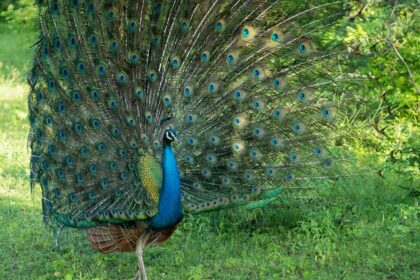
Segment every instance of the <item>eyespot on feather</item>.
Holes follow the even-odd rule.
[[[197,138],[193,137],[188,137],[187,140],[187,144],[192,146],[196,146],[198,143],[198,142]]]
[[[266,169],[266,174],[267,172],[268,176],[274,176],[276,172],[275,171],[273,168],[270,167]]]
[[[287,81],[285,76],[281,76],[273,78],[272,83],[273,88],[276,90],[281,90],[285,89],[287,85]]]
[[[181,60],[179,56],[177,55],[173,55],[172,57],[171,55],[170,62],[172,69],[176,70],[176,69],[180,68],[181,64]]]
[[[258,111],[260,111],[264,109],[264,105],[265,105],[263,101],[258,99],[254,99],[253,101],[252,99],[250,106],[253,110]]]
[[[116,39],[111,39],[109,43],[109,49],[111,52],[112,53],[116,53],[119,48],[119,44],[118,41],[114,40]]]
[[[163,105],[166,106],[170,106],[172,103],[172,97],[169,95],[164,95],[162,98]]]
[[[238,63],[239,57],[239,51],[231,51],[226,54],[226,61],[228,65],[234,65]]]
[[[320,109],[320,113],[319,114],[322,120],[325,121],[334,121],[335,117],[335,111],[333,107],[331,106],[325,106]]]
[[[151,124],[153,121],[153,114],[149,111],[148,110],[145,114],[145,118],[147,122],[147,123]]]
[[[262,156],[261,152],[257,149],[255,148],[251,148],[249,154],[250,158],[254,159],[258,159],[262,157]]]
[[[117,73],[116,77],[115,77],[119,85],[122,86],[126,85],[128,81],[128,75],[126,73],[121,71],[122,72]]]
[[[261,127],[254,127],[252,130],[252,136],[255,137],[260,138],[264,136],[266,134],[264,129]]]
[[[293,123],[291,127],[292,132],[296,134],[301,134],[305,132],[306,128],[304,124],[302,122],[298,121],[298,122]]]
[[[142,100],[144,99],[144,92],[142,87],[136,87],[134,91],[134,94],[137,99]]]
[[[289,160],[293,162],[298,162],[300,159],[300,157],[298,153],[294,151],[292,151],[289,155]]]
[[[210,59],[210,52],[207,50],[206,50],[202,52],[200,56],[200,61],[203,62],[208,62]]]
[[[149,70],[147,74],[147,77],[149,81],[153,82],[157,80],[158,76],[156,71],[154,70]]]
[[[256,29],[254,29],[254,27],[248,24],[245,24],[241,29],[241,39],[245,41],[251,41],[256,37],[257,33]]]
[[[314,50],[314,48],[311,42],[309,41],[303,41],[298,43],[296,48],[299,55],[302,56],[306,56],[313,52]]]
[[[237,155],[242,154],[245,150],[245,143],[241,140],[234,140],[231,147],[232,147],[232,151]]]
[[[183,90],[183,92],[184,96],[189,97],[193,95],[193,87],[189,85],[186,85]]]
[[[179,25],[181,30],[184,31],[188,31],[189,27],[189,20],[187,19],[183,19],[181,20]]]
[[[229,169],[234,170],[238,168],[238,165],[235,160],[231,159],[229,160],[228,160],[227,164],[226,164]]]
[[[267,70],[260,66],[259,66],[252,68],[251,73],[251,77],[254,79],[261,80],[265,79],[265,78],[270,76],[270,71]]]
[[[132,19],[128,21],[127,26],[127,27],[130,32],[134,32],[137,31],[137,22],[133,19]]]
[[[326,152],[325,148],[324,148],[320,146],[317,146],[313,148],[313,154],[318,157],[322,157],[325,156]]]
[[[270,34],[270,38],[271,42],[276,43],[274,44],[279,44],[284,42],[285,38],[285,36],[282,30],[278,29],[274,29]]]
[[[221,183],[225,186],[227,186],[231,184],[232,182],[232,178],[231,180],[230,176],[221,176],[220,179]],[[216,200],[217,202],[218,204],[218,200]]]
[[[116,11],[112,9],[111,9],[107,11],[106,14],[106,20],[109,22],[107,23],[111,23],[114,22],[117,18]]]
[[[217,32],[223,32],[225,30],[226,24],[224,19],[220,19],[216,21],[214,27]]]
[[[241,129],[245,127],[248,123],[247,119],[245,115],[246,114],[241,114],[233,117],[232,122],[234,128],[237,129]]]
[[[216,164],[217,162],[217,157],[213,154],[207,154],[206,157],[207,162],[211,164]]]
[[[154,37],[156,38],[153,38],[152,42],[153,46],[157,47],[158,46],[162,43],[161,42],[159,38],[158,37]]]
[[[246,100],[249,94],[247,91],[239,88],[233,91],[232,96],[234,100],[240,103]]]
[[[203,168],[201,171],[201,173],[204,177],[209,178],[212,176],[212,171],[211,173],[210,169],[206,168]]]
[[[313,99],[313,90],[309,88],[303,88],[297,91],[296,98],[298,102],[308,103],[309,102]]]
[[[279,137],[275,136],[273,137],[269,140],[271,147],[275,148],[276,149],[282,149],[283,147],[283,142]]]
[[[210,143],[214,145],[218,145],[220,142],[220,138],[216,135],[210,135],[208,139]]]
[[[140,57],[138,53],[134,52],[129,52],[128,57],[129,63],[132,65],[137,65],[139,63],[140,59]]]
[[[217,93],[219,89],[219,83],[217,82],[210,82],[208,85],[207,89],[208,93],[213,94]]]

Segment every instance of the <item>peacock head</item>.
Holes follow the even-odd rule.
[[[170,145],[172,142],[177,140],[176,132],[171,128],[167,128],[165,132],[163,137],[163,141],[164,145]]]

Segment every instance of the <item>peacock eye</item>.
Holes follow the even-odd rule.
[[[174,141],[175,140],[175,136],[174,135],[171,131],[167,131],[166,133],[166,137],[171,140]]]

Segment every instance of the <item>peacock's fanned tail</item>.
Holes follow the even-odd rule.
[[[184,206],[187,211],[199,212],[236,206],[261,207],[275,201],[285,189],[306,186],[336,177],[346,172],[335,152],[329,145],[344,132],[334,124],[341,114],[340,106],[346,99],[350,86],[342,46],[329,45],[323,39],[346,15],[345,1],[222,0],[206,1],[179,0],[169,1],[119,0],[110,1],[38,0],[40,37],[30,77],[31,92],[29,96],[31,163],[31,184],[40,183],[43,193],[43,209],[46,217],[53,217],[63,224],[76,227],[90,227],[103,223],[124,223],[148,218],[156,214],[161,175],[162,134],[168,126],[176,130],[182,142],[174,145],[180,171]]]

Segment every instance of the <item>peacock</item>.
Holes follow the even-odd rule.
[[[171,1],[121,0],[37,0],[40,37],[35,46],[33,65],[28,77],[30,92],[28,98],[30,129],[29,133],[31,186],[40,185],[42,190],[42,207],[44,222],[86,230],[88,240],[93,248],[103,253],[121,252],[137,252],[139,269],[137,277],[146,279],[142,252],[146,246],[161,243],[171,237],[184,214],[228,210],[234,207],[259,208],[278,200],[287,191],[326,183],[348,173],[338,149],[341,135],[350,128],[336,125],[345,111],[341,109],[353,92],[347,63],[348,55],[344,46],[329,43],[326,34],[344,26],[343,20],[349,19],[347,1],[233,0],[175,0]]]

